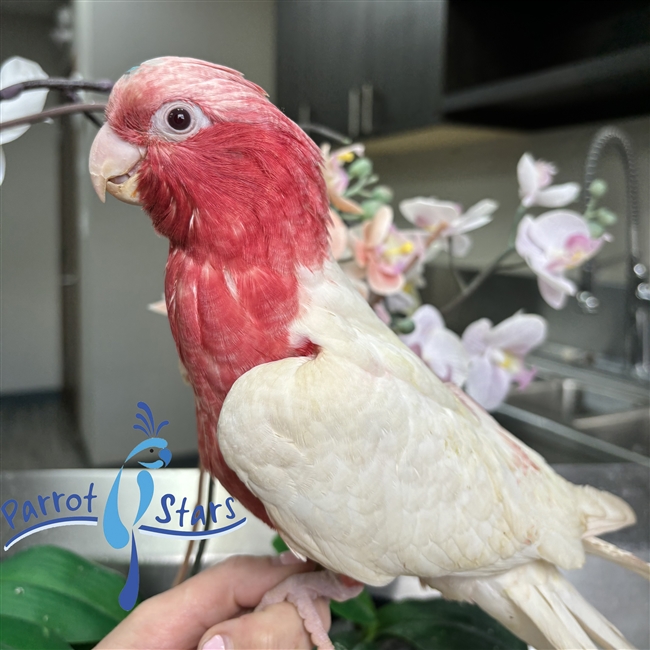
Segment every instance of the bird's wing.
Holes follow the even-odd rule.
[[[541,557],[566,567],[580,566],[585,558],[580,538],[586,527],[585,508],[576,488],[556,475],[536,453],[519,443],[462,394],[449,389],[360,302],[339,290],[333,306],[312,291],[312,299],[298,334],[308,337],[321,349],[315,358],[290,358],[258,366],[239,378],[226,398],[218,423],[219,444],[227,463],[264,506],[290,547],[330,568],[370,584],[383,584],[403,573],[428,578],[460,572],[470,575],[490,574]],[[357,306],[345,317],[346,301]]]

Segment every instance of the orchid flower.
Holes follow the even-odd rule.
[[[575,295],[577,288],[575,283],[563,276],[566,270],[578,267],[597,253],[605,241],[611,241],[611,236],[607,234],[597,238],[591,236],[588,222],[578,213],[567,210],[554,210],[543,214],[535,219],[528,215],[523,218],[518,227],[515,244],[516,250],[538,277],[538,284],[541,295],[548,304],[555,309],[563,308],[569,295]]]
[[[444,201],[440,201],[434,198],[418,197],[400,202],[400,210],[406,219],[418,227],[430,233],[434,240],[440,239],[443,250],[449,250],[450,243],[452,252],[455,257],[465,257],[471,248],[471,240],[465,233],[472,231],[485,225],[492,220],[492,213],[497,209],[498,204],[491,200],[484,200],[477,203],[463,214],[460,204]]]
[[[556,167],[551,163],[540,160],[535,160],[529,153],[525,153],[518,162],[517,173],[520,188],[519,192],[522,204],[526,208],[537,206],[556,208],[565,206],[575,201],[580,191],[580,186],[576,183],[568,183],[560,185],[551,186],[552,181],[557,172]]]
[[[400,291],[405,283],[404,275],[421,251],[418,233],[400,230],[393,225],[393,211],[389,206],[385,205],[378,209],[372,220],[366,222],[359,228],[352,231],[354,242],[354,255],[357,265],[367,271],[367,280],[372,291],[379,295],[388,295]]]
[[[330,240],[331,251],[335,260],[339,260],[344,256],[346,251],[348,248],[348,228],[335,210],[330,209],[329,214],[331,220],[328,224],[328,229]]]
[[[13,99],[0,101],[0,123],[3,123],[38,113],[42,111],[47,97],[48,89],[36,89],[23,92]],[[0,90],[21,82],[43,79],[47,79],[48,75],[44,72],[38,64],[21,57],[12,57],[4,62],[0,69]],[[21,125],[0,132],[0,185],[4,179],[6,163],[4,154],[1,146],[18,138],[28,130],[29,125]]]
[[[466,380],[468,369],[469,357],[459,337],[445,327],[443,318],[438,310],[433,306],[426,304],[418,308],[414,313],[412,317],[415,327],[412,333],[400,337],[402,341],[423,359],[423,360],[440,379],[461,386]]]
[[[321,148],[324,160],[324,174],[330,202],[336,208],[342,212],[357,215],[363,214],[363,208],[356,202],[343,196],[349,184],[349,177],[345,170],[343,165],[364,154],[364,146],[360,144],[355,144],[332,151],[329,143],[324,143]]]
[[[547,327],[546,322],[541,316],[517,313],[494,327],[490,320],[483,318],[469,325],[461,337],[466,350],[470,357],[469,370],[464,391],[486,410],[493,410],[499,406],[506,397],[513,381],[517,383],[520,389],[525,388],[535,375],[535,371],[525,367],[524,358],[530,350],[540,345],[546,339]]]

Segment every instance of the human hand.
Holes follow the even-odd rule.
[[[301,562],[288,551],[279,556],[271,557],[235,556],[202,572],[169,590],[144,601],[106,637],[96,646],[96,650],[116,649],[125,650],[148,649],[190,650],[253,649],[312,649],[312,643],[294,606],[286,602],[270,606],[259,612],[252,612],[266,592],[293,574],[306,572],[315,569],[312,562]],[[330,624],[329,604],[325,599],[319,599],[315,604],[327,630]]]

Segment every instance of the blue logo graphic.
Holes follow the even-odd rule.
[[[145,402],[138,402],[137,407],[146,414],[146,418],[139,412],[135,417],[145,425],[135,424],[133,428],[143,431],[147,439],[135,446],[127,456],[112,485],[105,507],[103,522],[103,530],[106,541],[115,549],[124,548],[131,540],[131,556],[126,583],[119,597],[119,604],[125,611],[130,611],[136,603],[139,587],[139,570],[137,548],[133,528],[146,512],[152,500],[154,491],[154,481],[148,469],[157,469],[168,466],[172,457],[171,451],[167,448],[167,441],[158,437],[161,429],[170,423],[165,420],[156,427],[151,409]],[[129,532],[120,517],[118,502],[120,482],[125,464],[135,456],[147,450],[153,454],[158,449],[158,459],[152,462],[138,461],[138,464],[145,468],[138,473],[139,501],[138,510]]]
[[[158,435],[169,422],[165,420],[156,426],[151,408],[145,402],[138,402],[137,422],[133,428],[144,433],[146,439],[135,446],[127,455],[113,482],[105,502],[104,515],[101,523],[104,538],[111,547],[120,550],[130,545],[130,560],[126,583],[119,597],[120,606],[128,612],[133,608],[137,599],[139,584],[139,570],[136,532],[146,535],[188,540],[208,539],[235,531],[247,523],[247,518],[236,513],[235,508],[238,504],[233,497],[227,496],[223,503],[197,504],[194,508],[188,507],[192,497],[167,493],[160,496],[158,514],[153,519],[159,526],[139,523],[152,504],[154,493],[154,480],[149,470],[157,470],[168,466],[172,458],[167,441]],[[70,494],[56,491],[26,499],[21,504],[17,499],[9,498],[0,505],[0,513],[13,533],[3,546],[5,551],[29,536],[51,528],[74,525],[99,526],[94,500],[99,498],[98,504],[103,501],[102,495],[95,494],[95,482],[90,482],[87,487]],[[137,512],[129,527],[125,524],[119,511],[119,494],[128,488],[121,481],[126,463],[132,459],[143,468],[137,475],[139,495]],[[198,529],[200,523],[203,530]]]

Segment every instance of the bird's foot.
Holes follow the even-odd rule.
[[[266,593],[256,609],[259,610],[271,605],[285,601],[291,602],[296,608],[303,621],[306,630],[310,633],[312,641],[319,650],[333,650],[334,646],[331,642],[314,604],[315,599],[322,597],[335,600],[341,602],[358,596],[363,589],[363,584],[340,577],[330,571],[326,570],[293,575]]]

